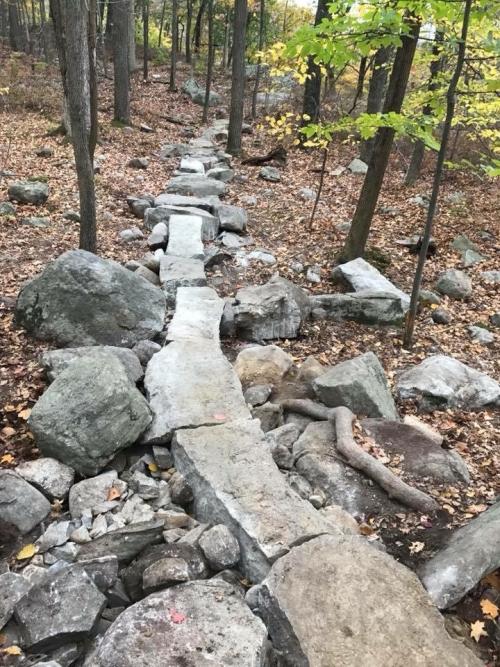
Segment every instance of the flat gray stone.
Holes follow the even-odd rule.
[[[321,295],[314,295],[311,299],[312,309],[319,308],[325,310],[326,318],[339,321],[349,320],[371,325],[387,325],[398,326],[403,322],[408,303],[393,293],[388,293],[365,291],[361,291],[353,293],[341,293]]]
[[[266,574],[271,564],[294,545],[321,533],[328,532],[329,528],[311,505],[301,500],[290,488],[274,463],[263,433],[257,421],[236,420],[231,423],[215,426],[178,430],[175,435],[172,448],[176,467],[185,477],[193,491],[195,516],[202,522],[223,523],[229,528],[240,544],[241,552],[241,569],[252,582],[260,581]]]
[[[233,587],[225,581],[213,580],[190,582],[151,595],[124,611],[110,627],[97,650],[85,663],[85,667],[162,667],[172,666],[207,667],[211,665],[229,667],[255,667],[266,663],[266,647],[267,631],[262,621],[253,614],[240,596],[236,594]],[[146,640],[144,633],[146,627],[148,636]]]
[[[220,227],[224,230],[236,232],[244,232],[247,226],[247,221],[248,217],[245,209],[235,206],[223,204],[219,208],[218,213],[219,217]]]
[[[39,205],[43,204],[47,201],[49,194],[49,189],[46,183],[39,181],[16,181],[9,186],[8,191],[8,196],[11,201],[16,201],[22,204],[30,204]]]
[[[125,482],[118,480],[118,474],[114,469],[94,477],[83,480],[72,486],[69,495],[69,508],[72,518],[80,518],[85,510],[91,510],[96,507],[107,501],[110,490],[116,483],[116,490],[122,493],[126,490],[127,486]]]
[[[281,174],[279,170],[275,167],[269,166],[265,166],[260,169],[259,173],[259,177],[266,181],[273,182],[281,182]]]
[[[191,173],[205,175],[205,168],[202,162],[194,158],[188,156],[184,156],[181,160],[179,168],[179,171],[187,173]]]
[[[144,570],[143,577],[143,590],[145,594],[149,594],[161,589],[174,585],[189,581],[188,565],[184,559],[180,558],[164,558],[157,561]]]
[[[32,409],[28,422],[38,447],[45,456],[56,457],[83,475],[95,475],[121,450],[134,443],[151,423],[151,415],[147,402],[137,388],[130,383],[123,366],[113,354],[99,351],[99,359],[94,355],[84,357],[74,362],[54,380]]]
[[[49,381],[53,381],[59,374],[65,370],[75,361],[83,357],[104,351],[115,355],[122,365],[130,381],[135,385],[138,381],[142,379],[144,373],[137,355],[129,349],[121,347],[109,346],[85,346],[87,347],[69,348],[48,351],[42,354],[40,361],[48,377]]]
[[[33,584],[24,576],[11,572],[6,572],[0,575],[0,630],[4,627],[10,619],[14,611],[15,606],[22,598],[32,588]]]
[[[186,174],[174,177],[167,183],[167,193],[183,195],[191,195],[197,197],[202,197],[214,195],[217,196],[224,195],[226,191],[226,186],[224,182],[202,175],[194,174]]]
[[[154,220],[161,217],[162,222],[168,222],[173,215],[194,215],[202,218],[202,239],[205,241],[213,240],[217,235],[219,231],[219,221],[217,217],[208,211],[202,208],[193,206],[163,205],[154,209],[150,209],[153,213],[146,212],[146,226],[148,226],[148,220]],[[181,199],[190,199],[185,197]]]
[[[250,414],[243,398],[240,382],[231,365],[222,353],[217,343],[205,340],[172,342],[153,357],[147,368],[144,384],[153,416],[153,422],[144,437],[145,441],[160,444],[169,441],[174,430],[211,424],[218,424],[239,419],[250,419]]]
[[[207,340],[218,342],[221,318],[224,308],[224,302],[211,287],[179,287],[177,291],[175,312],[172,320],[168,327],[167,340],[172,341]]]
[[[419,364],[404,371],[400,374],[396,384],[396,390],[400,399],[405,400],[409,399],[416,400],[421,410],[430,411],[438,409],[455,408],[477,410],[489,405],[500,405],[500,385],[491,377],[474,369],[451,357],[443,355],[435,355],[427,358]]]
[[[485,281],[489,283],[496,284],[500,284],[500,270],[491,270],[489,271],[485,271],[480,274],[481,278]]]
[[[356,175],[365,175],[368,170],[368,165],[363,161],[358,158],[354,158],[350,163],[347,168],[350,172]]]
[[[162,541],[162,533],[164,529],[164,522],[158,518],[153,520],[141,522],[116,530],[107,533],[90,542],[81,545],[78,554],[78,561],[84,561],[105,556],[114,555],[120,563],[128,563],[149,545],[156,544]]]
[[[210,178],[222,181],[222,182],[227,183],[233,180],[235,174],[234,170],[226,166],[217,166],[210,169],[207,173],[207,177]]]
[[[166,255],[160,259],[160,282],[167,297],[167,303],[172,306],[175,304],[177,290],[182,287],[203,287],[207,285],[207,281],[204,268],[203,260],[175,256],[173,255]]]
[[[40,585],[33,588],[28,596],[24,597],[15,607],[15,618],[21,630],[24,645],[32,651],[42,651],[61,646],[70,642],[83,640],[90,636],[95,630],[98,619],[107,602],[105,597],[94,584],[85,572],[75,570],[70,567],[63,570]]]
[[[342,283],[356,292],[365,292],[387,294],[393,294],[400,298],[406,309],[409,305],[410,297],[402,291],[396,287],[375,268],[362,258],[361,257],[336,267],[332,270],[331,276],[334,282]]]
[[[472,282],[469,276],[465,273],[459,270],[453,269],[449,269],[440,275],[436,283],[436,288],[439,293],[449,296],[450,298],[460,300],[469,298],[472,294]]]
[[[429,602],[428,597],[415,575],[388,555],[374,548],[360,537],[348,535],[336,536],[324,535],[295,548],[274,564],[269,575],[257,591],[258,609],[268,628],[273,644],[284,664],[303,667],[359,667],[363,665],[372,667],[397,666],[408,664],[430,667],[480,667],[483,662],[461,643],[451,639],[446,630],[442,616]],[[389,613],[390,623],[384,621]]]
[[[163,193],[154,199],[154,207],[169,207],[176,206],[190,208],[199,208],[212,214],[216,213],[220,202],[217,196],[198,197],[187,195],[183,195],[168,193]]]
[[[472,326],[467,327],[471,337],[474,341],[483,345],[490,345],[494,342],[495,338],[494,334],[484,327],[470,325]]]
[[[201,232],[202,226],[202,219],[197,216],[189,216],[175,215],[170,218],[169,225],[169,239],[167,249],[167,254],[186,258],[203,260],[204,254]]]
[[[42,457],[32,461],[25,462],[16,467],[16,472],[51,500],[58,499],[64,499],[67,495],[74,482],[75,471],[70,467],[50,457]]]
[[[443,609],[449,608],[458,602],[484,577],[500,567],[500,502],[499,501],[467,525],[452,533],[445,547],[423,565],[420,570],[419,575],[432,600],[438,608]]]
[[[50,509],[50,505],[46,497],[14,471],[8,470],[0,470],[0,515],[3,521],[16,527],[20,532],[24,534],[29,532],[48,516]]]
[[[139,341],[133,348],[133,352],[137,355],[142,366],[145,367],[152,357],[156,353],[161,350],[161,346],[159,344],[149,340]]]
[[[15,314],[17,323],[25,328],[32,335],[41,339],[51,339],[63,346],[94,345],[113,345],[131,347],[140,340],[152,338],[162,330],[165,312],[165,297],[161,291],[116,262],[100,258],[84,250],[75,250],[64,253],[46,267],[42,273],[24,285],[18,297]]]
[[[374,352],[369,352],[336,365],[315,379],[312,384],[319,399],[328,407],[346,406],[357,415],[363,415],[371,417],[380,417],[397,420],[399,417],[391,394],[388,388],[384,370]]]

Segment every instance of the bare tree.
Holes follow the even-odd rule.
[[[304,88],[303,114],[311,120],[304,119],[304,126],[312,122],[317,122],[320,114],[321,80],[321,70],[319,64],[316,63],[313,56],[309,56],[307,63],[307,77]],[[323,19],[328,17],[328,0],[318,0],[318,3],[315,18],[315,25],[319,25]]]
[[[172,24],[171,33],[172,41],[171,52],[170,75],[169,87],[171,91],[176,91],[176,78],[177,62],[178,40],[178,7],[177,0],[172,0]]]
[[[231,154],[236,155],[241,152],[241,140],[243,119],[244,103],[245,77],[245,57],[246,35],[247,13],[247,0],[235,0],[233,28],[232,71],[232,80],[230,114],[228,132],[227,152]]]
[[[186,63],[190,65],[192,61],[191,50],[191,38],[192,26],[193,4],[193,0],[186,0],[186,20],[185,43],[185,51]]]
[[[448,87],[446,98],[446,112],[439,151],[434,174],[433,187],[429,204],[426,221],[417,267],[414,279],[409,310],[407,318],[403,341],[403,345],[407,348],[411,347],[424,265],[427,256],[438,199],[446,155],[455,108],[457,86],[461,76],[465,59],[466,47],[472,2],[474,0],[465,0],[461,37],[459,42],[456,66]]]
[[[208,6],[207,10],[208,14],[208,43],[207,66],[206,79],[205,96],[203,109],[202,122],[206,123],[208,119],[208,112],[210,100],[211,84],[213,74],[214,52],[214,40],[213,9],[213,0],[208,0]]]
[[[261,63],[262,59],[260,53],[259,54],[256,69],[255,81],[252,96],[252,119],[256,120],[257,114],[257,99],[261,74]],[[265,37],[265,0],[260,0],[259,25],[259,29],[258,48],[259,52],[262,52],[264,47]]]
[[[146,82],[148,79],[149,38],[149,0],[143,0],[142,9],[143,29],[143,77]]]
[[[129,49],[128,57],[129,69],[130,73],[137,69],[136,49],[135,32],[135,0],[129,0],[128,15],[129,26],[128,31],[128,51]],[[113,2],[116,0],[110,0]]]
[[[129,85],[130,81],[129,54],[129,36],[130,22],[129,18],[130,0],[113,0],[113,45],[114,67],[114,119],[122,123],[130,124],[130,100]]]

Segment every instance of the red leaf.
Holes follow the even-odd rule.
[[[187,618],[186,615],[183,614],[174,609],[170,610],[170,620],[175,624],[180,624],[185,622]]]

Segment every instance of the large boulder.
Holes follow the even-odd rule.
[[[462,271],[454,269],[449,269],[440,275],[436,284],[437,291],[444,295],[446,295],[453,299],[461,300],[468,299],[472,294],[472,282],[469,276]]]
[[[195,104],[204,105],[206,92],[205,90],[205,86],[200,86],[196,80],[191,78],[186,80],[182,87],[182,91],[188,95]],[[211,90],[209,96],[208,106],[217,106],[220,102],[220,96],[215,92]]]
[[[465,526],[459,529],[451,535],[446,546],[423,565],[420,571],[420,577],[432,600],[441,610],[454,605],[484,577],[500,567],[500,501],[496,504]]]
[[[318,309],[322,309],[321,317],[342,321],[349,320],[371,325],[399,325],[403,322],[407,307],[407,301],[393,293],[373,292],[365,290],[359,292],[317,295],[311,298],[313,317]]]
[[[398,414],[391,394],[388,388],[384,370],[377,357],[373,352],[369,352],[336,365],[314,380],[313,387],[319,399],[328,407],[346,406],[356,414],[371,417],[381,417],[387,419],[399,419]]]
[[[336,537],[324,535],[295,548],[276,562],[257,593],[258,609],[268,628],[273,644],[285,665],[305,667],[360,667],[394,667],[408,664],[429,667],[480,667],[483,663],[460,643],[451,639],[445,629],[443,618],[432,605],[415,575],[388,555],[375,549],[360,537],[345,535]]]
[[[481,409],[486,406],[500,404],[500,384],[487,375],[476,370],[451,357],[443,355],[436,355],[427,358],[418,365],[410,368],[401,373],[397,381],[396,388],[399,398],[403,400],[408,399],[416,400],[421,410],[430,411],[437,409],[457,408],[466,409]]]
[[[267,631],[261,620],[254,615],[232,586],[221,579],[206,581],[189,582],[151,595],[130,607],[117,618],[108,630],[96,651],[88,657],[84,667],[165,667],[169,666],[204,667],[209,665],[229,667],[253,667],[266,664],[266,651]]]
[[[409,296],[396,287],[375,268],[362,258],[361,257],[336,267],[332,270],[332,277],[333,281],[343,284],[356,292],[369,292],[373,294],[393,294],[400,298],[405,308],[408,308],[410,300]]]
[[[113,354],[101,352],[99,358],[94,355],[84,357],[74,362],[56,378],[35,405],[29,418],[29,424],[39,448],[44,455],[57,458],[84,475],[95,475],[122,449],[134,443],[151,423],[151,415],[147,402],[139,391],[130,382],[122,365]]]
[[[99,358],[102,351],[115,355],[122,365],[130,381],[134,384],[141,380],[144,374],[141,364],[137,355],[131,350],[127,348],[110,346],[84,346],[86,347],[70,348],[47,351],[42,356],[40,361],[46,372],[48,379],[52,381],[75,361],[89,355]]]
[[[293,338],[297,336],[303,323],[310,314],[310,302],[308,294],[302,289],[286,279],[279,277],[273,277],[269,282],[262,286],[246,287],[238,291],[235,298],[234,315],[236,328],[239,335],[248,340],[258,341],[279,338]]]
[[[43,457],[30,461],[24,462],[17,466],[16,472],[51,500],[58,499],[63,499],[67,496],[74,481],[75,471],[70,467],[50,457]]]
[[[188,195],[192,195],[196,197],[204,197],[214,195],[218,196],[226,193],[226,187],[224,182],[202,175],[196,174],[182,174],[171,179],[167,185],[167,193],[171,194]]]
[[[39,181],[16,181],[10,185],[8,191],[9,199],[24,204],[31,204],[38,205],[43,204],[47,201],[49,194],[49,189],[46,183]]]
[[[24,285],[18,297],[16,308],[16,321],[31,334],[42,339],[51,339],[62,345],[110,345],[131,347],[140,340],[151,338],[162,330],[165,312],[165,297],[162,291],[115,262],[103,259],[83,250],[67,251],[46,267],[42,273]]]
[[[293,364],[293,358],[276,345],[268,345],[266,346],[254,346],[243,349],[238,355],[234,368],[244,388],[253,385],[275,385],[280,383]]]

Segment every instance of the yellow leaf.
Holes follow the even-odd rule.
[[[0,459],[0,463],[7,464],[12,463],[14,460],[14,456],[11,454],[4,454]]]
[[[149,471],[152,472],[158,472],[158,467],[156,463],[149,463],[148,466]]]
[[[10,655],[22,655],[22,651],[20,647],[13,645],[1,650],[3,651],[2,652],[7,654]]]
[[[38,547],[31,543],[26,545],[18,552],[16,556],[16,560],[25,560],[30,558],[34,556],[38,551]]]
[[[492,619],[496,619],[499,614],[500,610],[499,610],[498,606],[488,599],[485,598],[480,601],[480,605],[484,615],[485,615]]]
[[[477,642],[479,642],[481,637],[487,637],[488,635],[484,628],[485,628],[485,623],[481,621],[477,621],[474,623],[470,624],[470,636]]]
[[[18,413],[18,417],[24,420],[27,420],[29,417],[31,413],[31,409],[27,408]]]
[[[411,554],[419,553],[420,552],[424,549],[425,545],[423,542],[412,542],[409,547],[409,550]]]
[[[114,500],[120,497],[121,493],[120,492],[115,486],[111,486],[108,492],[107,496],[107,500],[110,501]]]

